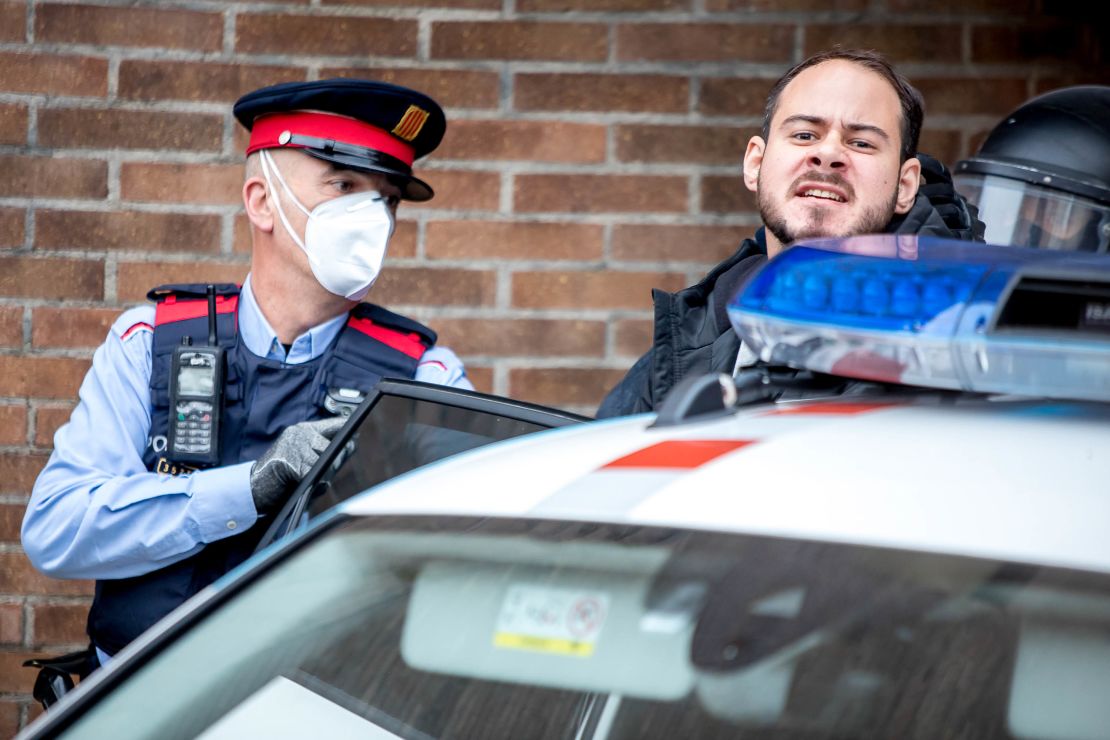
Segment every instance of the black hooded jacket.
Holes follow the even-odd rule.
[[[716,372],[732,373],[740,346],[740,340],[732,330],[725,307],[744,282],[767,260],[764,228],[760,228],[753,238],[745,240],[733,255],[714,268],[697,284],[673,294],[653,289],[654,315],[654,344],[632,367],[618,385],[611,390],[598,409],[597,418],[603,418],[652,411],[676,384],[689,375]],[[922,164],[922,183],[913,206],[906,214],[896,216],[888,225],[885,233],[908,234],[983,242],[984,226],[973,207],[955,191],[948,171],[941,163],[928,155],[917,154]]]

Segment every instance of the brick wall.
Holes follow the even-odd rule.
[[[230,102],[247,90],[275,82],[360,74],[420,88],[443,103],[451,120],[443,147],[420,169],[439,194],[429,205],[404,205],[386,273],[371,297],[427,321],[463,356],[479,389],[588,412],[649,342],[651,287],[680,288],[732,251],[759,221],[736,173],[745,141],[756,129],[766,89],[789,64],[838,41],[888,53],[923,91],[929,107],[922,147],[950,163],[969,151],[1000,116],[1034,93],[1079,81],[1110,81],[1102,28],[1084,11],[1043,9],[1037,0],[439,0],[165,0],[161,2],[0,0],[0,734],[9,734],[36,712],[28,697],[33,673],[16,665],[25,655],[78,646],[88,584],[49,581],[33,572],[18,546],[18,529],[28,490],[70,408],[80,379],[114,315],[159,282],[241,279],[246,270],[250,238],[239,208],[240,155],[245,139],[230,117]]]

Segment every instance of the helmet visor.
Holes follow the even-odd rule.
[[[972,174],[960,174],[954,178],[956,189],[979,209],[979,217],[986,225],[985,239],[987,243],[995,244],[1091,252],[1107,252],[1110,239],[1110,207],[1088,198],[1069,193],[994,175]]]

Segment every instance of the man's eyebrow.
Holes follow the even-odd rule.
[[[845,126],[850,130],[856,132],[868,132],[873,133],[878,136],[887,141],[890,141],[890,136],[881,128],[875,125],[860,123],[852,123]]]
[[[817,116],[802,114],[796,114],[786,118],[780,123],[780,127],[795,123],[808,123],[817,126],[828,127],[829,123],[827,119]],[[854,132],[871,132],[889,142],[890,137],[885,130],[873,124],[859,123],[851,123],[846,125],[847,129]]]

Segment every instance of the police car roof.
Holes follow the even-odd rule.
[[[531,517],[682,527],[863,544],[1110,571],[1110,543],[1104,524],[1110,520],[1110,453],[1110,404],[971,400],[960,404],[846,402],[842,400],[750,407],[724,418],[657,429],[649,428],[653,416],[640,416],[549,431],[480,449],[393,480],[343,506],[347,515],[438,515]]]

